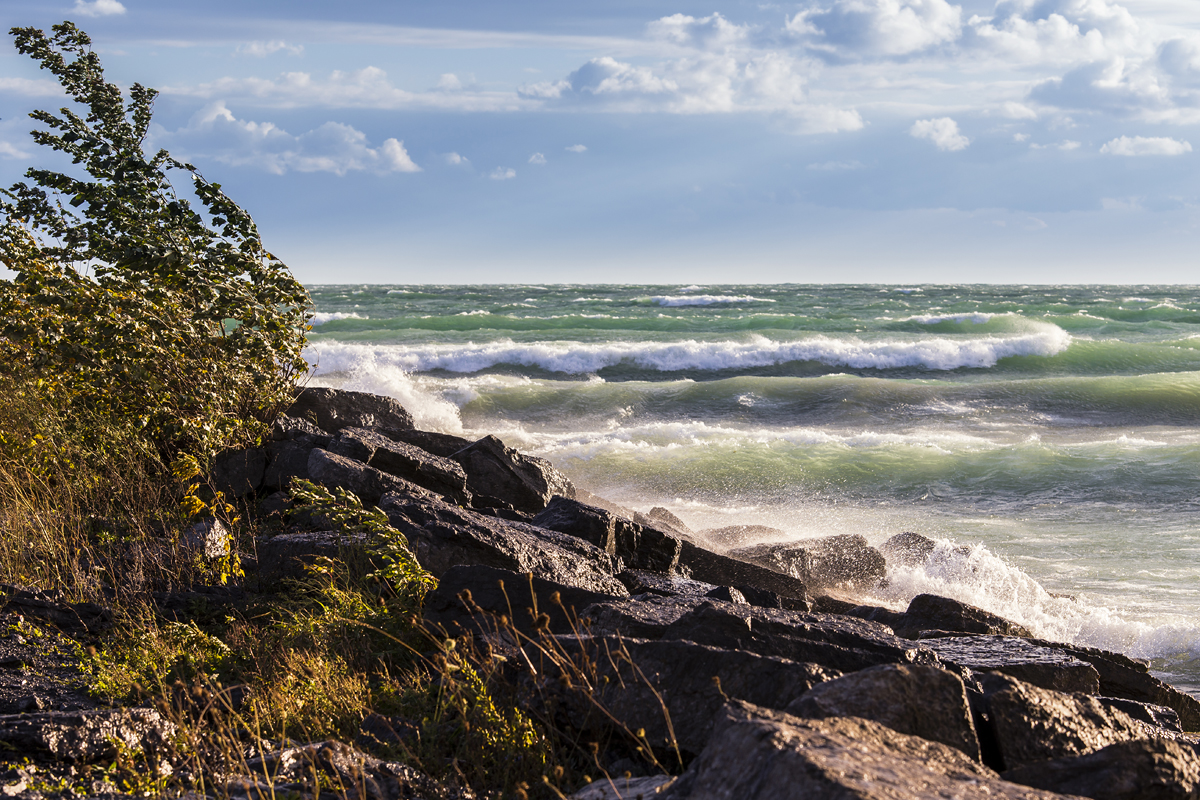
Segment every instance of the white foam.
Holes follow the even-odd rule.
[[[689,295],[685,296],[655,296],[650,298],[652,302],[665,307],[700,306],[720,304],[761,303],[776,303],[776,300],[759,298],[747,295],[741,296],[719,295]]]
[[[910,321],[930,325],[948,322],[953,322],[957,324],[962,324],[968,322],[975,324],[983,324],[989,322],[995,315],[980,312],[966,314],[948,315],[916,315],[901,319],[900,321]]]
[[[856,369],[887,369],[915,367],[937,370],[993,367],[1000,359],[1013,356],[1052,356],[1062,352],[1071,344],[1071,336],[1055,325],[1036,322],[1030,332],[1017,335],[964,338],[929,337],[912,340],[867,341],[856,338],[833,338],[822,335],[791,341],[779,341],[756,335],[737,341],[618,342],[601,343],[559,342],[526,343],[505,339],[479,344],[372,345],[328,342],[313,343],[305,352],[310,361],[320,359],[322,370],[342,370],[342,364],[366,358],[410,372],[441,370],[468,374],[503,364],[534,367],[557,373],[585,374],[621,364],[662,371],[741,369],[807,361]]]
[[[415,426],[420,429],[459,434],[463,429],[458,405],[442,396],[436,387],[419,378],[415,378],[393,365],[379,363],[368,353],[364,353],[357,361],[345,361],[337,372],[322,369],[312,380],[313,386],[327,386],[388,396],[398,400],[413,417]]]
[[[319,326],[331,321],[347,319],[367,319],[368,317],[352,312],[316,312],[309,318],[309,324],[314,327]]]

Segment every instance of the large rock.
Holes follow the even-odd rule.
[[[583,733],[600,738],[621,726],[630,731],[644,730],[649,745],[664,753],[671,753],[677,744],[686,761],[700,752],[708,742],[716,715],[730,697],[769,707],[782,707],[812,687],[837,676],[837,672],[815,665],[742,651],[723,649],[687,641],[652,641],[621,637],[559,637],[561,650],[572,657],[583,656],[595,671],[593,701],[567,692],[569,723]]]
[[[627,567],[671,574],[678,565],[681,543],[679,539],[651,528],[647,528],[617,516],[603,509],[561,496],[552,498],[546,508],[533,518],[532,524],[579,537],[622,559]]]
[[[886,563],[882,554],[868,545],[865,537],[854,533],[821,538],[784,542],[760,543],[730,550],[726,553],[729,557],[757,564],[804,581],[808,587],[849,586],[872,586],[886,575]]]
[[[667,793],[669,800],[734,800],[808,800],[813,797],[846,800],[976,800],[981,797],[1049,800],[1067,797],[1003,781],[996,774],[953,747],[914,736],[901,734],[877,722],[855,718],[802,719],[748,704],[731,702],[721,711],[708,746]]]
[[[454,506],[436,499],[415,499],[407,495],[388,495],[379,503],[390,522],[408,537],[421,564],[436,576],[441,576],[452,567],[460,565],[482,565],[533,575],[553,582],[616,596],[628,594],[623,585],[614,577],[622,568],[619,559],[576,537],[522,523],[498,519]]]
[[[400,430],[390,429],[383,432],[394,441],[415,446],[439,457],[447,458],[471,444],[471,440],[458,436],[436,432],[417,430]]]
[[[461,465],[467,476],[468,489],[483,502],[509,506],[520,511],[536,514],[545,508],[553,496],[558,495],[573,498],[575,493],[574,485],[547,461],[523,454],[514,449],[506,447],[497,437],[489,435],[454,453],[451,457]]]
[[[413,445],[395,441],[379,432],[356,428],[345,428],[327,448],[330,452],[360,461],[378,470],[403,479],[464,504],[469,504],[471,496],[466,487],[466,476],[461,466],[453,460],[434,455]]]
[[[577,631],[580,612],[592,604],[613,598],[615,592],[599,592],[555,582],[529,574],[522,574],[487,566],[455,566],[443,573],[435,590],[425,597],[424,617],[427,622],[444,627],[452,636],[461,631],[491,631],[503,616],[524,634],[534,636],[540,628],[556,633],[571,633]]]
[[[698,536],[705,542],[722,549],[736,548],[750,545],[764,541],[778,541],[787,535],[785,531],[770,526],[751,524],[742,524],[702,530],[698,532]]]
[[[434,498],[433,493],[415,484],[355,460],[320,449],[310,451],[307,467],[309,479],[328,488],[341,488],[353,493],[365,504],[377,505],[385,494],[394,493],[412,497]]]
[[[862,670],[816,686],[800,698],[785,707],[786,711],[797,716],[815,718],[840,717],[857,717],[876,721],[898,732],[936,741],[958,749],[976,761],[980,761],[980,746],[970,711],[966,688],[959,676],[934,666],[888,664]]]
[[[990,723],[1006,769],[1012,769],[1040,761],[1088,753],[1117,742],[1147,737],[1153,732],[1152,728],[1086,694],[1060,692],[1041,688],[998,673],[977,676],[984,695]]]
[[[150,754],[157,753],[165,755],[175,733],[175,726],[155,710],[147,708],[103,709],[68,712],[53,711],[0,716],[0,747],[27,756],[84,764],[115,757],[122,748]]]
[[[897,634],[906,638],[922,638],[921,634],[927,631],[942,631],[979,634],[990,634],[1020,637],[1032,637],[1032,632],[1018,624],[974,606],[952,599],[930,594],[920,594],[913,598],[903,616],[897,618],[892,626]]]
[[[905,532],[892,536],[882,544],[878,548],[889,564],[894,564],[904,566],[918,566],[926,563],[936,547],[936,542],[928,537],[912,532]]]
[[[210,472],[210,481],[212,488],[230,498],[242,497],[257,491],[262,485],[268,461],[267,452],[264,448],[251,448],[239,450],[228,451],[219,455],[214,459]]]
[[[847,617],[811,614],[730,603],[708,598],[682,597],[661,597],[645,595],[635,600],[617,600],[598,603],[584,612],[593,632],[599,635],[617,634],[650,639],[682,639],[727,649],[740,649],[763,655],[778,656],[800,662],[812,662],[830,669],[847,672],[887,663],[937,663],[932,653],[895,636],[883,626]]]
[[[1022,638],[986,635],[937,638],[920,640],[921,645],[934,651],[945,664],[978,672],[997,671],[1042,688],[1059,691],[1095,694],[1099,691],[1098,673],[1093,666],[1056,647],[1039,645]]]
[[[1102,800],[1200,800],[1200,758],[1195,747],[1169,740],[1136,740],[1113,744],[1086,755],[1048,760],[1005,771],[1002,776],[1007,780],[1036,788]]]
[[[368,393],[320,387],[308,387],[297,391],[296,399],[285,413],[289,416],[308,419],[321,429],[332,433],[347,427],[364,428],[381,428],[403,430],[413,428],[412,416],[393,398]]]
[[[261,485],[262,490],[286,490],[293,478],[309,480],[308,461],[311,454],[315,449],[324,448],[331,441],[331,437],[304,434],[288,439],[283,439],[270,442],[265,448],[267,463]]]
[[[696,534],[676,515],[666,508],[660,507],[652,507],[647,513],[634,512],[633,521],[645,527],[653,528],[673,535],[683,539],[692,539]]]
[[[790,606],[797,609],[809,610],[805,583],[798,579],[755,564],[751,564],[711,552],[684,540],[681,545],[679,564],[693,579],[720,586],[746,587],[769,591],[791,600]]]
[[[100,633],[112,627],[114,620],[112,610],[93,602],[66,603],[60,594],[6,584],[0,584],[0,609],[41,620],[53,624],[65,633]]]

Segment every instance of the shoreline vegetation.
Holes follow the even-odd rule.
[[[35,140],[72,157],[87,179],[39,169],[3,194],[0,258],[17,276],[0,284],[0,463],[0,792],[9,797],[411,798],[822,797],[1196,797],[1200,790],[1200,702],[1151,677],[1145,664],[1115,653],[1037,640],[1016,624],[950,599],[920,595],[902,612],[856,604],[854,592],[884,578],[888,562],[928,559],[932,542],[903,532],[876,549],[859,536],[775,543],[744,527],[696,532],[664,509],[628,510],[579,489],[549,463],[511,449],[493,435],[475,441],[415,428],[409,412],[392,398],[302,385],[307,293],[263,246],[251,217],[188,164],[141,151],[155,93],[107,84],[86,34],[65,22],[51,31],[13,28],[18,48],[55,74],[82,111],[36,112]],[[168,175],[186,176],[193,200],[173,188]]]

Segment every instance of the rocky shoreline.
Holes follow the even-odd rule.
[[[854,604],[854,593],[883,578],[888,562],[919,563],[931,556],[931,541],[901,533],[876,549],[859,536],[781,543],[755,526],[695,532],[664,508],[638,514],[577,489],[549,463],[508,448],[492,435],[476,441],[415,429],[410,416],[393,399],[310,387],[276,423],[265,447],[228,453],[216,461],[212,485],[289,521],[288,531],[257,543],[242,589],[197,589],[216,605],[294,575],[319,556],[335,557],[364,571],[373,568],[366,538],[324,530],[320,520],[292,514],[285,488],[295,477],[346,490],[383,511],[439,583],[424,604],[425,623],[448,637],[490,649],[522,696],[550,707],[560,723],[594,746],[598,780],[574,794],[578,798],[880,798],[979,797],[1200,798],[1200,702],[1152,677],[1144,663],[1110,652],[1039,640],[1015,623],[947,598],[919,595],[904,612]],[[0,642],[0,676],[38,672],[47,687],[0,683],[0,750],[11,765],[0,794],[44,797],[33,775],[61,773],[132,748],[150,752],[171,736],[172,723],[154,710],[90,708],[66,671],[51,680],[24,653],[26,619],[84,637],[110,623],[102,606],[64,604],[52,596],[7,586],[7,635]],[[256,797],[287,790],[314,796],[304,775],[323,773],[349,797],[471,797],[471,790],[440,784],[407,766],[373,757],[364,741],[411,736],[409,721],[372,716],[363,721],[363,742],[288,743],[254,757],[277,777],[270,787],[252,774],[223,777],[213,796]],[[220,558],[223,539],[202,523],[189,532],[192,548]],[[162,614],[190,598],[156,597]],[[96,784],[96,796],[113,796],[114,787]]]

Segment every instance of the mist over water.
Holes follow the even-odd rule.
[[[666,505],[696,530],[740,523],[768,524],[793,537],[855,532],[878,544],[902,530],[916,531],[940,542],[927,565],[891,568],[888,585],[869,600],[898,608],[923,591],[952,596],[1015,620],[1047,638],[1093,645],[1151,659],[1156,673],[1193,692],[1200,691],[1200,394],[1200,291],[1195,287],[886,287],[881,286],[315,286],[317,313],[306,354],[321,382],[396,396],[414,415],[419,427],[469,435],[489,433],[552,460],[582,487],[637,509]]]

